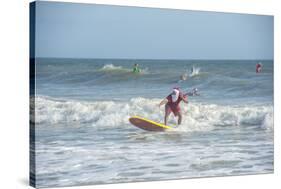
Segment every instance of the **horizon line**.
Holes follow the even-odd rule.
[[[30,57],[30,59],[49,59],[47,58],[52,59],[91,59],[108,60],[140,60],[267,60],[272,61],[275,59],[266,58],[262,58],[250,59],[252,58],[246,59],[224,59],[226,58],[218,59],[205,59],[207,58],[200,59],[194,58],[188,59],[166,58],[95,58],[91,57],[87,58],[83,58],[77,57],[79,58],[69,57]]]

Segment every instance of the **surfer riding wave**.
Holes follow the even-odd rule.
[[[174,115],[174,116],[178,117],[178,125],[180,125],[182,121],[182,116],[180,106],[180,102],[182,101],[186,103],[188,103],[187,99],[187,95],[185,95],[178,89],[180,88],[174,88],[171,94],[169,95],[164,99],[160,102],[159,107],[160,107],[165,104],[165,109],[164,124],[167,125],[167,120],[172,111]]]

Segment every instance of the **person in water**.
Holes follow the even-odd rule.
[[[194,70],[194,66],[192,66],[190,73],[192,75]]]
[[[160,102],[159,107],[160,107],[165,104],[165,111],[164,124],[167,125],[167,121],[169,116],[172,111],[174,115],[174,116],[178,117],[178,125],[180,125],[182,121],[182,116],[180,106],[179,106],[181,101],[188,103],[187,99],[187,95],[182,94],[182,92],[178,89],[180,88],[174,88],[171,94],[169,95],[164,99]]]
[[[134,64],[133,73],[140,73],[140,69],[138,64]]]
[[[262,69],[262,65],[263,64],[259,63],[257,64],[256,65],[256,73],[260,73]]]
[[[188,96],[197,96],[201,95],[198,93],[198,89],[197,88],[193,88],[192,91],[191,91],[185,94]]]

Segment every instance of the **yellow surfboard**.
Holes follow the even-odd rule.
[[[139,128],[144,129],[142,130],[153,131],[164,131],[168,129],[172,129],[172,127],[159,123],[152,121],[138,116],[134,116],[130,118],[129,119],[130,123]]]

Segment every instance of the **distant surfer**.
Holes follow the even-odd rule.
[[[197,96],[201,95],[198,93],[198,89],[197,88],[193,88],[192,91],[191,91],[187,93],[186,94],[186,95],[191,96]]]
[[[140,73],[141,70],[140,69],[138,64],[134,64],[133,73]]]
[[[260,73],[262,69],[262,65],[263,64],[259,63],[257,64],[256,65],[256,73]]]
[[[190,73],[190,75],[192,75],[194,70],[194,66],[192,66]]]
[[[165,104],[165,111],[164,124],[167,125],[167,121],[169,116],[172,111],[174,115],[174,116],[178,117],[178,125],[180,125],[182,121],[182,116],[180,106],[179,106],[181,101],[188,103],[187,99],[187,95],[182,94],[182,92],[178,89],[180,88],[174,88],[171,94],[169,95],[164,99],[160,102],[159,107]]]

